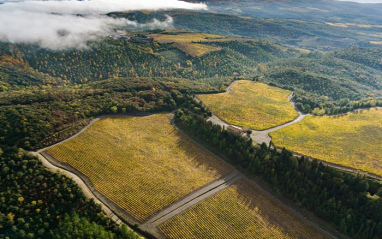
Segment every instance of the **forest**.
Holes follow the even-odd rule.
[[[106,215],[102,211],[100,205],[95,203],[93,199],[88,200],[74,181],[65,175],[57,172],[53,172],[44,167],[37,157],[32,156],[22,149],[4,147],[0,152],[0,166],[1,170],[0,179],[0,238],[94,238],[114,238],[137,239],[139,238],[127,228],[126,225],[119,227]]]
[[[325,165],[320,162],[303,157],[299,158],[293,156],[292,152],[285,149],[280,152],[269,148],[264,143],[260,146],[254,146],[251,140],[222,129],[220,125],[214,125],[203,117],[194,113],[189,107],[179,110],[175,115],[176,125],[188,134],[216,152],[220,153],[233,164],[249,176],[257,176],[269,183],[276,191],[281,193],[303,207],[313,212],[319,217],[329,222],[341,232],[353,238],[379,238],[382,233],[382,186],[380,182],[371,180],[360,174],[347,173]]]

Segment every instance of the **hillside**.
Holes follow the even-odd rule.
[[[90,49],[82,50],[53,51],[28,45],[0,43],[3,50],[1,58],[2,82],[4,93],[0,94],[1,120],[2,143],[14,142],[23,147],[27,148],[49,144],[77,129],[75,125],[87,124],[83,119],[101,114],[117,112],[133,112],[138,110],[153,111],[176,108],[181,102],[179,93],[201,93],[222,91],[236,77],[250,78],[296,91],[295,101],[302,103],[297,105],[303,112],[312,112],[315,108],[324,109],[329,114],[380,104],[381,92],[381,71],[377,61],[379,50],[375,48],[359,48],[326,53],[312,53],[263,40],[214,36],[178,31],[151,33],[154,39],[162,38],[169,42],[160,43],[154,40],[153,44],[108,38],[101,42],[92,44]],[[212,47],[218,50],[198,56],[192,56],[175,42],[193,34],[195,41],[182,41],[183,46],[196,45]],[[54,115],[48,112],[54,106]]]
[[[44,89],[46,85],[56,86],[64,84],[61,79],[36,71],[21,59],[16,58],[12,56],[6,55],[2,55],[0,58],[0,92],[10,91],[14,90],[33,89]]]
[[[380,70],[374,69],[366,65],[333,57],[329,53],[317,56],[311,55],[285,60],[281,60],[274,63],[268,63],[262,72],[267,81],[276,83],[281,85],[295,88],[314,93],[319,96],[326,96],[334,100],[339,100],[344,98],[348,98],[352,100],[357,100],[368,97],[371,93],[381,97],[382,89],[382,75]]]
[[[30,45],[12,45],[0,43],[5,51],[1,54],[21,59],[34,69],[73,83],[81,83],[118,77],[179,77],[193,79],[208,78],[217,76],[234,76],[235,71],[240,75],[253,73],[253,69],[258,63],[265,62],[282,57],[296,56],[300,51],[292,49],[286,51],[277,44],[262,40],[256,41],[238,42],[233,39],[227,39],[226,46],[218,46],[221,50],[198,57],[194,57],[175,45],[168,43],[162,43],[156,42],[152,44],[141,42],[135,42],[127,40],[117,40],[108,38],[101,42],[92,44],[90,49],[86,50],[52,51]],[[250,50],[253,54],[243,56],[242,52]]]
[[[380,71],[382,70],[382,49],[380,48],[348,48],[350,49],[346,49],[333,52],[332,56],[354,62],[362,64]]]
[[[361,4],[334,0],[237,0],[191,0],[187,2],[205,2],[208,6],[177,1],[49,1],[0,1],[0,146],[0,239],[19,238],[98,238],[118,239],[139,238],[124,223],[148,238],[319,238],[323,237],[338,238],[376,239],[382,235],[382,185],[376,174],[380,176],[381,110],[351,113],[355,109],[382,106],[382,5]],[[226,130],[228,124],[237,124],[260,130],[282,124],[298,116],[300,121],[274,128],[272,135],[276,146],[288,147],[281,150],[264,143],[259,146],[251,133],[269,137],[269,131],[256,132],[246,128],[241,134]],[[222,127],[216,124],[216,114],[228,122]],[[317,158],[299,157],[288,149]],[[375,175],[359,173],[358,169],[371,172]]]
[[[309,116],[299,123],[271,133],[272,140],[275,145],[279,147],[285,147],[301,154],[324,160],[328,162],[353,168],[358,169],[378,175],[382,175],[381,152],[375,147],[382,144],[382,109],[370,109],[372,110],[358,111],[342,116],[323,116],[317,117],[313,116]]]

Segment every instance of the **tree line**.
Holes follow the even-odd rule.
[[[281,153],[271,149],[264,144],[259,147],[253,145],[252,140],[237,135],[207,121],[203,117],[196,114],[189,109],[183,109],[176,112],[175,117],[175,122],[178,127],[228,158],[230,162],[248,174],[258,176],[266,181],[278,191],[305,208],[313,212],[319,217],[330,223],[341,232],[353,238],[379,238],[382,234],[382,183],[367,179],[364,175],[348,173],[325,165],[320,162],[302,157],[297,159],[290,151],[283,149]]]

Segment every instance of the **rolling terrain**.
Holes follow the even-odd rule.
[[[74,13],[67,15],[48,10],[46,14],[53,19],[64,17],[104,22],[99,32],[80,31],[79,27],[100,28],[91,24],[74,24],[66,30],[58,29],[51,31],[57,41],[50,44],[82,42],[83,47],[46,48],[51,35],[46,34],[37,42],[31,33],[26,38],[33,41],[20,41],[6,37],[11,30],[18,36],[24,32],[19,26],[2,32],[7,24],[0,25],[0,238],[100,238],[137,239],[131,228],[147,237],[164,238],[340,238],[378,239],[382,233],[382,185],[377,176],[369,177],[368,172],[381,176],[381,117],[382,95],[381,5],[363,4],[330,0],[307,1],[229,0],[206,0],[208,7],[191,8],[205,10],[138,10],[124,11],[119,7],[95,16],[88,7],[85,14]],[[260,130],[236,134],[225,130],[229,123]],[[7,21],[15,16],[5,11],[0,8],[1,18]],[[45,32],[55,22],[47,21],[38,33]],[[25,14],[11,24],[30,16]],[[284,149],[272,147],[270,133],[275,145]],[[17,1],[0,5],[18,5]],[[92,0],[78,3],[93,4]],[[165,3],[158,0],[153,6]]]

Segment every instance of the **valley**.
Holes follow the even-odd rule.
[[[231,0],[159,1],[146,0],[32,1],[19,0],[13,1],[0,0],[0,125],[0,239],[21,238],[85,238],[116,239],[163,238],[330,238],[380,239],[382,233],[382,172],[380,147],[382,143],[382,92],[381,3],[362,3],[332,0],[304,1]]]

